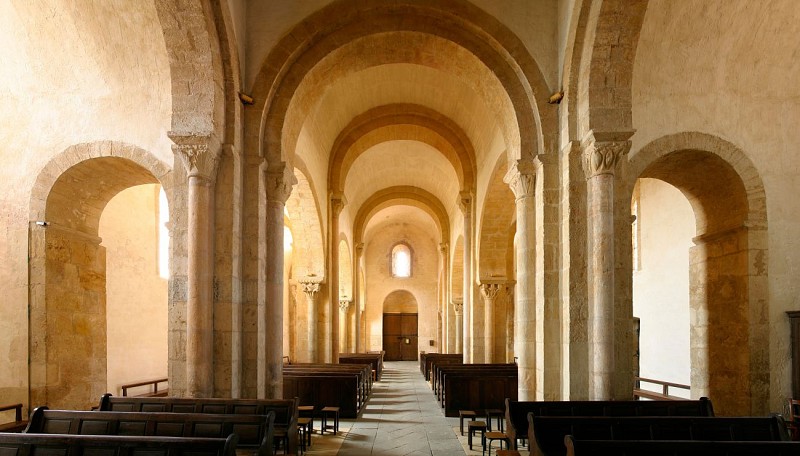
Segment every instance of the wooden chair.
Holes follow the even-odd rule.
[[[788,413],[786,421],[787,428],[793,441],[800,441],[800,400],[793,399],[789,398],[788,401]]]

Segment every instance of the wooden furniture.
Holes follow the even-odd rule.
[[[3,454],[21,456],[48,455],[56,455],[129,456],[140,455],[157,456],[234,456],[238,438],[234,433],[224,438],[199,438],[143,436],[76,435],[9,433],[0,433],[0,446],[3,450]]]
[[[190,398],[162,397],[116,397],[106,393],[101,398],[98,411],[141,412],[189,413],[232,414],[257,415],[266,415],[271,411],[275,413],[274,428],[275,437],[279,437],[285,434],[289,443],[288,448],[289,452],[294,453],[298,452],[298,433],[297,429],[298,409],[298,398],[277,400],[261,399]]]
[[[420,371],[424,376],[426,381],[431,379],[431,371],[433,363],[450,364],[463,364],[463,354],[452,354],[430,353],[420,353]]]
[[[671,401],[529,401],[523,402],[507,399],[505,403],[505,418],[506,432],[516,450],[518,439],[526,440],[528,436],[528,413],[532,413],[536,416],[714,416],[713,408],[711,402],[707,397],[697,400]]]
[[[11,422],[0,424],[0,432],[20,432],[26,428],[28,421],[23,419],[22,414],[22,410],[23,404],[18,403],[8,405],[0,406],[0,412],[4,411],[15,410],[15,420]]]
[[[564,443],[565,436],[570,435],[577,439],[606,440],[696,440],[719,441],[790,441],[782,419],[778,416],[766,417],[685,417],[669,416],[665,417],[639,416],[535,416],[530,412],[528,416],[529,428],[528,436],[531,453],[552,456],[561,456],[566,454]]]
[[[464,433],[464,428],[463,426],[465,418],[469,421],[473,421],[476,416],[476,412],[471,410],[459,410],[459,414],[460,432],[463,437]]]
[[[314,406],[318,410],[325,406],[340,407],[340,417],[349,418],[355,418],[360,410],[364,406],[371,391],[372,380],[371,375],[372,368],[370,364],[296,364],[289,366],[284,366],[283,377],[284,382],[283,387],[284,397],[298,397],[301,403]]]
[[[328,429],[332,429],[334,434],[337,434],[339,429],[339,423],[340,409],[339,407],[329,406],[321,409],[322,416],[321,431],[322,435]],[[329,418],[333,420],[332,426],[327,423]]]
[[[469,421],[468,424],[468,441],[469,449],[472,450],[473,442],[473,436],[475,432],[480,432],[481,436],[481,443],[485,448],[485,441],[486,423],[483,421]]]
[[[263,415],[147,412],[112,412],[61,410],[50,410],[46,407],[39,407],[34,410],[25,433],[38,434],[122,435],[183,437],[224,438],[235,433],[238,437],[237,449],[252,450],[262,456],[272,456],[275,412],[271,411]]]
[[[488,409],[484,412],[486,412],[488,430],[491,431],[493,430],[492,425],[492,419],[496,417],[497,425],[496,429],[500,431],[500,432],[504,432],[503,420],[504,416],[504,409]]]
[[[134,388],[145,386],[152,386],[152,390],[148,391],[148,392],[136,395],[139,397],[164,397],[168,396],[168,388],[163,388],[159,391],[158,385],[164,383],[168,383],[168,378],[158,378],[160,379],[149,380],[121,385],[122,396],[128,396],[128,390]]]
[[[383,372],[383,361],[384,359],[382,351],[381,353],[349,353],[339,354],[339,364],[370,364],[374,373],[374,377],[373,380],[380,380]]]
[[[792,440],[796,441],[800,441],[800,400],[788,399],[788,411],[786,423],[787,429]]]
[[[500,445],[499,450],[503,450],[503,443],[506,442],[506,447],[510,447],[510,442],[508,437],[505,433],[501,432],[493,431],[487,431],[485,434],[485,446],[487,450],[488,455],[491,456],[492,442],[496,440],[500,440]]]
[[[459,366],[456,371],[442,370],[441,377],[441,403],[448,418],[458,416],[459,410],[478,410],[482,411],[494,408],[502,408],[505,398],[517,399],[518,390],[518,373],[516,365],[511,366],[499,365],[491,367],[483,366],[470,369],[463,369],[465,366]]]
[[[565,439],[566,455],[571,456],[587,456],[604,455],[627,456],[658,455],[681,456],[793,456],[800,454],[800,442],[782,441],[753,441],[749,442],[733,441],[704,441],[692,440],[668,441],[646,440],[581,440],[568,435]]]
[[[792,358],[791,368],[792,390],[792,398],[800,398],[800,311],[788,311],[787,313],[790,323],[790,343]]]

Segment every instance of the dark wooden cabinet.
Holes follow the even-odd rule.
[[[792,397],[796,399],[800,398],[800,311],[790,311],[786,313],[789,317],[791,333],[790,331],[792,360],[791,365],[792,389]]]

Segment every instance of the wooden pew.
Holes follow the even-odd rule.
[[[28,420],[23,420],[22,413],[23,404],[21,403],[0,406],[0,412],[12,410],[16,411],[15,412],[15,420],[11,422],[0,424],[0,432],[20,432],[25,429],[28,423]]]
[[[299,415],[297,398],[287,399],[244,399],[210,398],[145,397],[116,397],[106,393],[101,398],[98,411],[133,412],[193,413],[222,414],[266,415],[271,411],[275,413],[274,428],[276,437],[285,435],[288,442],[288,452],[296,454],[299,446],[297,423]]]
[[[445,364],[463,364],[463,354],[452,354],[430,353],[420,353],[420,371],[424,376],[426,381],[431,380],[431,374],[432,364],[436,363]]]
[[[108,435],[224,438],[235,433],[238,437],[237,450],[252,450],[260,456],[273,456],[273,446],[275,411],[271,411],[266,415],[187,413],[77,411],[69,410],[50,410],[46,407],[39,407],[34,410],[25,433],[48,434]]]
[[[375,380],[380,380],[383,372],[383,355],[380,353],[371,354],[365,353],[347,353],[343,354],[339,354],[339,364],[370,364],[375,374]]]
[[[613,417],[591,416],[587,417],[539,416],[529,413],[528,418],[529,427],[528,436],[531,454],[545,456],[562,456],[566,454],[564,443],[565,436],[570,435],[577,439],[606,440],[696,440],[719,441],[790,441],[784,421],[778,416],[766,417],[678,417],[674,416],[662,417],[639,416],[633,417]]]
[[[505,428],[510,440],[516,449],[518,439],[525,439],[528,435],[528,413],[532,413],[536,416],[714,416],[713,408],[711,402],[708,398],[703,397],[698,400],[670,401],[530,401],[522,402],[509,399],[505,400]]]
[[[748,442],[736,441],[716,441],[682,440],[678,441],[608,440],[579,440],[567,435],[565,439],[566,455],[571,456],[589,456],[604,455],[627,456],[773,456],[797,456],[800,452],[800,442],[784,441],[752,441]]]
[[[178,437],[70,435],[47,434],[5,433],[0,433],[0,447],[4,456],[62,455],[67,456],[89,455],[96,456],[133,456],[138,455],[159,456],[234,456],[238,438],[235,434],[222,438],[188,438]]]
[[[443,407],[445,400],[444,380],[447,375],[463,374],[466,375],[478,375],[482,373],[514,373],[518,372],[518,365],[513,364],[454,364],[434,365],[434,382],[433,386],[434,392]],[[502,408],[502,403],[501,405],[495,408]]]
[[[486,369],[474,372],[451,373],[444,376],[443,393],[443,407],[447,417],[459,417],[459,410],[472,410],[481,411],[489,409],[502,409],[505,398],[517,399],[518,390],[518,374],[516,369],[512,371],[506,370],[491,371]]]
[[[327,406],[340,406],[340,413],[355,414],[364,406],[371,392],[372,378],[370,364],[297,364],[289,366],[284,366],[283,374],[284,378],[284,395],[292,395],[299,398],[302,405],[314,405],[320,408]],[[355,387],[350,386],[348,381],[331,380],[326,382],[321,378],[356,377]],[[325,383],[341,383],[330,387],[339,389],[328,395],[328,387]],[[303,377],[316,379],[306,381],[302,380]],[[314,387],[313,384],[318,384],[320,389]]]

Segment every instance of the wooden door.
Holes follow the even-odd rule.
[[[386,353],[384,359],[388,361],[410,361],[417,360],[418,342],[418,314],[384,314],[383,321],[383,349]]]

